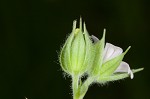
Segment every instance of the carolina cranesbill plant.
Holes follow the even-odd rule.
[[[130,45],[124,53],[122,49],[122,48],[116,46],[112,44],[108,43],[105,44],[105,34],[106,30],[104,28],[104,31],[102,39],[100,40],[96,37],[92,35],[93,36],[89,36],[89,35],[86,28],[85,23],[83,25],[81,18],[80,20],[80,24],[79,28],[76,28],[76,21],[73,22],[73,28],[71,33],[68,37],[65,43],[60,52],[59,60],[63,71],[67,74],[71,76],[72,80],[73,99],[83,99],[87,91],[89,86],[93,83],[105,84],[111,81],[114,81],[126,78],[127,78],[129,75],[131,79],[135,78],[133,73],[143,70],[143,68],[135,69],[130,70],[129,64],[123,61],[122,61],[124,56],[128,51],[130,49]],[[86,75],[88,76],[83,82],[81,78]]]

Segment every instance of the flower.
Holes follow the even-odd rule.
[[[68,37],[60,52],[59,61],[63,71],[70,75],[72,78],[73,99],[83,99],[83,98],[88,90],[88,87],[93,83],[97,83],[104,84],[111,81],[114,81],[126,78],[127,78],[129,75],[132,80],[134,76],[133,73],[143,70],[143,68],[135,69],[131,70],[129,64],[123,61],[122,61],[125,55],[128,51],[130,49],[130,45],[123,53],[123,49],[110,43],[105,43],[105,34],[106,30],[104,28],[104,31],[102,39],[100,40],[96,37],[94,35],[90,36],[89,35],[86,29],[85,23],[83,24],[82,24],[82,20],[80,17],[80,23],[79,28],[76,28],[76,21],[74,21],[73,26],[72,32],[71,33]],[[83,79],[81,78],[85,75],[87,76]],[[85,25],[84,26],[83,30],[81,25]]]
[[[106,43],[106,45],[104,51],[103,62],[106,62],[122,54],[123,51],[122,48],[115,46],[109,43]],[[119,73],[124,72],[122,73],[128,72],[126,73],[130,74],[131,79],[133,79],[134,76],[133,73],[130,68],[128,64],[128,63],[122,61],[118,67],[115,71],[114,73],[121,72]]]
[[[94,35],[90,36],[89,35],[86,28],[85,24],[86,23],[82,24],[82,19],[80,19],[80,21],[79,28],[76,28],[76,19],[73,23],[73,28],[71,33],[68,37],[60,52],[60,55],[59,60],[63,71],[72,76],[76,76],[81,77],[85,74],[88,74],[88,76],[92,77],[93,81],[96,81],[100,83],[106,83],[104,82],[119,80],[128,77],[129,75],[132,80],[134,76],[133,73],[143,70],[143,68],[141,68],[133,70],[133,68],[131,71],[129,64],[123,61],[124,56],[128,51],[130,49],[130,45],[124,53],[123,50],[123,49],[119,47],[112,44],[108,43],[105,44],[105,34],[106,30],[104,28],[104,31],[102,39],[100,40],[95,36]],[[83,24],[83,29],[82,27]]]
[[[104,49],[103,62],[104,63],[122,54],[123,50],[123,49],[119,47],[109,43],[106,43],[106,45]],[[119,73],[124,72],[122,73],[128,72],[126,73],[130,74],[131,79],[133,79],[134,76],[133,73],[130,68],[128,63],[127,63],[123,61],[122,61],[118,67],[115,71],[114,73],[121,72]],[[100,40],[98,38],[93,35],[92,34],[91,38],[93,41],[93,43],[96,43]]]
[[[93,76],[98,76],[97,81],[100,83],[104,83],[109,81],[113,81],[121,79],[128,77],[129,74],[131,79],[133,79],[134,76],[133,73],[143,70],[143,68],[138,69],[134,70],[131,70],[128,63],[127,63],[123,61],[122,60],[124,56],[130,48],[130,45],[127,50],[123,53],[123,49],[119,47],[109,43],[106,43],[105,48],[104,45],[104,39],[105,35],[105,31],[104,29],[104,34],[102,39],[100,41],[96,36],[92,35],[91,37],[91,41],[92,39],[94,45],[96,46],[95,49],[95,58],[93,63],[94,63],[92,67],[93,67],[92,73],[89,74]],[[97,58],[97,57],[101,58],[100,60],[98,59]],[[100,47],[97,47],[98,46]],[[99,53],[101,54],[98,54]]]

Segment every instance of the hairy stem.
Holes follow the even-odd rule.
[[[90,85],[94,80],[92,77],[88,77],[84,83],[82,85],[80,89],[80,95],[81,99],[83,99],[83,98],[88,90],[88,89]]]
[[[79,76],[77,75],[73,75],[72,78],[72,85],[73,95],[73,99],[79,99],[78,90],[79,92]]]

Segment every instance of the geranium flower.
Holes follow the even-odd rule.
[[[137,69],[135,70],[131,70],[129,64],[123,61],[122,60],[125,54],[126,54],[130,47],[123,53],[123,49],[119,47],[109,43],[106,43],[105,48],[104,45],[105,32],[104,35],[102,39],[100,41],[96,36],[92,35],[91,37],[91,41],[92,39],[94,45],[96,46],[95,49],[95,53],[96,51],[95,57],[92,68],[94,68],[91,70],[93,70],[91,74],[92,76],[96,75],[100,75],[99,76],[97,80],[98,82],[103,83],[110,81],[112,81],[122,79],[128,77],[129,75],[132,80],[134,78],[134,74],[132,73],[140,71],[144,68]]]
[[[122,54],[123,51],[122,48],[115,46],[109,43],[106,43],[105,50],[104,48],[104,53],[103,62],[106,62]],[[126,73],[127,71],[128,75],[129,73],[132,80],[134,76],[133,73],[130,68],[128,63],[127,63],[123,61],[122,61],[118,67],[115,71],[114,73],[120,72],[121,74],[122,72],[125,73]]]

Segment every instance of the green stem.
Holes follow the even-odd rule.
[[[83,98],[88,90],[88,89],[90,85],[94,80],[93,77],[88,77],[87,79],[82,85],[80,89],[80,95],[81,99],[83,99]]]
[[[83,98],[85,95],[87,91],[90,84],[94,81],[93,77],[89,77],[82,85],[79,85],[79,81],[80,79],[78,75],[73,75],[72,78],[72,83],[73,95],[73,99],[83,99]]]
[[[79,89],[79,76],[77,75],[73,75],[72,78],[72,85],[73,95],[73,99],[79,99],[78,93]]]

